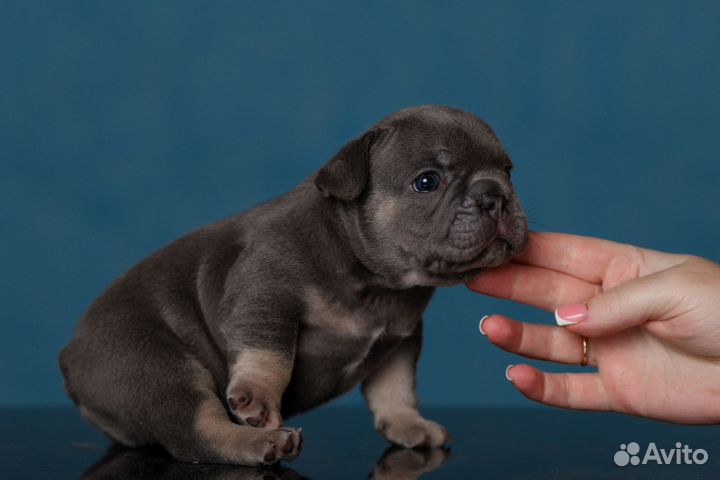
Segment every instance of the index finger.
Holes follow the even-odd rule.
[[[476,292],[494,297],[518,302],[551,311],[563,305],[584,302],[601,292],[601,286],[585,281],[571,275],[544,268],[520,264],[513,262],[492,269],[467,282],[467,287]]]
[[[544,268],[564,273],[595,284],[602,285],[605,275],[614,259],[618,257],[633,257],[640,251],[636,247],[606,240],[569,234],[544,232],[540,233],[532,232],[527,247],[512,262]]]

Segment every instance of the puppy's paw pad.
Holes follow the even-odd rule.
[[[269,436],[265,442],[262,457],[262,463],[267,464],[272,464],[282,460],[293,460],[301,453],[303,440],[301,433],[301,429],[293,428],[281,428],[270,432]]]
[[[239,391],[229,392],[229,395],[227,399],[229,405],[233,411],[246,408],[250,404],[252,400],[252,396],[251,392],[242,390],[237,390]]]
[[[227,402],[231,412],[240,424],[256,427],[270,429],[275,429],[279,427],[281,423],[279,412],[279,406],[273,407],[274,403],[268,400],[268,395],[260,389],[254,389],[250,386],[246,385],[232,385],[227,392]]]

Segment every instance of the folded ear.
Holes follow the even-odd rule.
[[[351,201],[357,199],[366,187],[369,176],[370,151],[373,144],[379,138],[379,130],[370,130],[361,136],[349,142],[330,160],[321,168],[316,177],[315,184],[319,191],[326,197],[331,196],[344,201]]]

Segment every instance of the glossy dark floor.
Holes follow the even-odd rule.
[[[195,465],[176,462],[159,450],[135,450],[112,447],[108,440],[85,423],[73,409],[0,410],[0,460],[3,466],[0,478],[21,479],[107,478],[112,479],[216,479],[231,480],[288,478],[335,479],[363,479],[371,475],[377,479],[447,478],[451,479],[498,478],[518,479],[531,478],[575,479],[580,478],[651,478],[655,479],[720,478],[720,427],[690,427],[673,425],[611,414],[567,412],[550,409],[517,410],[501,409],[426,409],[425,415],[444,424],[454,437],[449,452],[441,449],[421,451],[390,449],[373,429],[370,416],[362,409],[346,409],[328,407],[291,419],[289,425],[302,426],[305,439],[303,453],[295,462],[268,469],[215,465]],[[620,445],[636,441],[641,447],[640,460],[651,441],[668,452],[677,442],[708,451],[708,461],[702,465],[664,465],[653,463],[617,467],[613,459]]]

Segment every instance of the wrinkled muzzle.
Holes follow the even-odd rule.
[[[528,231],[526,218],[510,187],[506,182],[490,177],[477,179],[470,185],[449,226],[445,244],[439,248],[438,255],[428,262],[426,268],[435,274],[458,273],[466,270],[499,265],[508,261],[523,249],[527,241]]]

